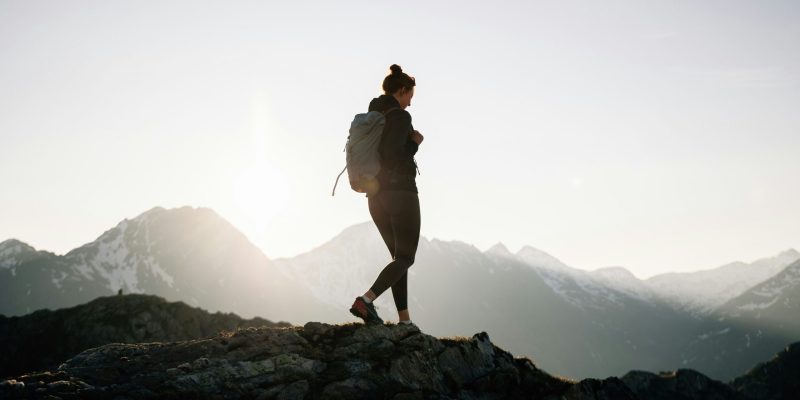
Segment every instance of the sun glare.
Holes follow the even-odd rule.
[[[243,168],[234,181],[234,203],[237,209],[237,213],[253,228],[259,232],[267,228],[268,223],[286,209],[289,200],[288,187],[285,175],[273,166],[265,162],[259,162]]]
[[[287,176],[275,162],[278,134],[281,130],[270,110],[268,98],[264,92],[255,92],[251,106],[252,132],[241,154],[243,163],[232,179],[232,203],[235,209],[237,224],[251,240],[257,243],[265,237],[273,220],[288,208],[290,196]]]

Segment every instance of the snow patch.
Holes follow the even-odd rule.
[[[92,269],[84,263],[80,263],[74,266],[75,271],[76,270],[84,277],[90,280],[94,280],[94,276],[92,274]]]
[[[62,288],[62,283],[66,278],[68,275],[67,273],[63,271],[59,271],[59,277],[53,277],[51,280],[54,285],[58,288]]]
[[[26,252],[31,252],[36,250],[25,244],[14,239],[10,239],[0,243],[0,268],[10,268],[19,265],[21,261],[16,255]]]
[[[174,278],[168,274],[157,262],[151,252],[151,244],[149,238],[148,219],[142,219],[133,223],[126,219],[121,222],[112,230],[107,232],[91,245],[95,247],[94,257],[86,257],[87,252],[80,253],[80,257],[72,268],[88,279],[93,280],[95,275],[99,275],[107,284],[108,289],[113,293],[121,289],[130,293],[138,293],[144,291],[139,286],[139,274],[146,271],[159,278],[172,288],[174,284]],[[144,228],[144,232],[147,242],[147,254],[132,253],[124,241],[129,230],[134,228]]]
[[[670,273],[658,275],[645,280],[644,283],[651,288],[656,295],[663,298],[677,308],[701,314],[708,314],[730,300],[741,295],[750,289],[770,279],[778,274],[785,268],[800,258],[800,253],[791,249],[772,257],[760,259],[751,263],[735,262],[714,269],[687,273]]]
[[[769,307],[776,303],[779,298],[776,296],[771,300],[765,303],[750,303],[736,307],[740,310],[746,311],[750,311],[760,309],[764,309]]]
[[[0,259],[0,268],[9,268],[18,265],[19,261],[14,257],[8,257],[4,259]]]
[[[703,340],[705,340],[713,336],[716,336],[726,334],[730,331],[730,328],[724,328],[724,329],[714,332],[710,332],[702,334],[698,336],[698,339]]]

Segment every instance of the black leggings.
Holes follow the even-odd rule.
[[[420,226],[420,214],[419,199],[417,193],[409,191],[392,190],[394,191],[382,191],[375,195],[368,198],[369,211],[393,259],[380,273],[370,290],[378,297],[391,286],[395,304],[398,311],[407,310],[407,270],[414,262],[419,240]]]

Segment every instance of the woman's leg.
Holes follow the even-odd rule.
[[[414,262],[419,240],[420,222],[419,200],[416,193],[405,191],[390,191],[383,193],[375,199],[380,205],[382,210],[388,213],[391,230],[391,235],[382,233],[383,239],[393,238],[394,255],[393,260],[383,269],[370,289],[377,297],[390,287],[393,287],[393,294],[398,311],[407,310],[407,270]],[[392,249],[387,241],[387,246]]]
[[[393,230],[391,224],[391,219],[389,214],[378,199],[379,196],[383,195],[383,191],[378,193],[379,194],[368,197],[368,205],[370,214],[389,252],[392,259],[394,259],[394,254],[395,242]],[[378,297],[378,294],[374,293],[370,288],[363,296],[367,298],[371,301]]]
[[[396,307],[398,311],[399,318],[401,321],[410,319],[408,312],[407,301],[407,278],[408,274],[406,271],[391,287],[393,296]]]
[[[395,238],[390,214],[382,204],[378,198],[384,193],[379,193],[379,194],[368,199],[369,212],[379,232],[389,251],[391,257],[394,258],[395,246]]]
[[[399,237],[400,240],[410,242],[410,248],[412,264],[418,247],[420,227],[420,214],[418,196],[414,194],[414,200],[408,200],[405,204],[413,205],[408,210],[409,214],[405,216],[402,232]],[[407,304],[408,292],[408,274],[407,269],[403,274],[391,287],[394,300],[398,313],[399,321],[409,321],[410,317]]]

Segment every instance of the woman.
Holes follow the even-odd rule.
[[[411,126],[411,116],[405,109],[410,106],[414,93],[415,79],[403,72],[399,65],[391,65],[391,72],[383,81],[384,94],[372,100],[367,111],[380,111],[385,113],[386,121],[379,148],[381,159],[381,169],[377,176],[378,189],[368,194],[369,212],[383,239],[392,257],[392,261],[382,270],[369,290],[355,299],[350,311],[355,316],[363,319],[365,323],[383,323],[372,302],[391,286],[400,324],[411,324],[407,303],[407,270],[413,264],[419,240],[420,224],[420,212],[418,194],[415,179],[417,170],[414,157],[424,137]]]

